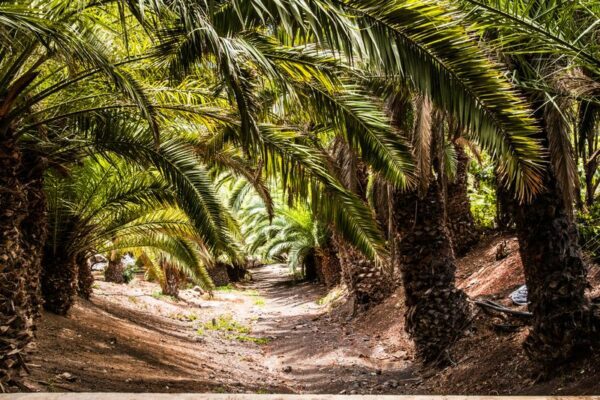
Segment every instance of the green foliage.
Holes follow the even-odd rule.
[[[210,321],[203,324],[202,326],[204,330],[218,331],[229,332],[239,334],[249,334],[251,331],[250,327],[241,324],[234,320],[232,314],[225,314],[217,317]]]
[[[489,160],[489,157],[483,156],[481,164],[473,159],[469,164],[469,170],[472,179],[469,180],[469,191],[468,193],[471,206],[471,211],[477,225],[482,228],[491,229],[495,227],[496,221],[496,179],[494,171],[495,167],[494,163]]]
[[[260,345],[265,345],[269,343],[270,339],[269,338],[261,337],[255,337],[242,334],[238,334],[236,335],[226,335],[225,337],[230,340],[236,340],[240,342],[251,342]]]
[[[264,298],[260,297],[256,297],[253,301],[253,304],[256,306],[260,307],[264,307],[266,303]]]
[[[123,278],[125,283],[127,284],[131,282],[134,278],[137,272],[137,268],[135,264],[128,264],[125,268],[123,272]]]
[[[314,257],[316,250],[326,241],[326,231],[322,224],[317,220],[312,212],[306,207],[299,205],[295,208],[283,207],[275,208],[276,217],[271,221],[260,203],[250,203],[248,207],[244,209],[240,213],[247,244],[246,251],[250,254],[259,254],[264,260],[272,260],[277,259],[286,260],[293,273],[302,273],[310,257]]]
[[[593,257],[595,261],[600,261],[600,204],[595,203],[587,212],[579,212],[577,216],[577,220],[579,231],[580,239],[583,249]]]

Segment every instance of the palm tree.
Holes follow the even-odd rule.
[[[418,354],[427,362],[445,362],[449,360],[447,351],[450,346],[464,331],[470,322],[471,314],[465,293],[455,287],[455,266],[451,235],[447,226],[444,188],[448,162],[444,156],[446,129],[444,113],[434,109],[427,98],[419,97],[412,102],[403,95],[390,99],[390,108],[394,114],[394,120],[399,128],[411,132],[418,167],[419,181],[415,189],[407,191],[397,191],[393,203],[394,233],[398,239],[398,262],[402,277],[406,301],[406,329],[415,341]],[[405,123],[408,113],[414,113],[415,117],[412,125]]]
[[[468,145],[464,139],[458,136],[445,145],[446,149],[452,152],[452,159],[445,162],[445,165],[453,165],[452,175],[448,177],[445,191],[446,203],[447,224],[451,235],[453,248],[456,256],[464,256],[478,241],[480,235],[473,216],[468,195],[468,166],[470,159],[465,148]]]
[[[394,286],[391,275],[384,273],[384,266],[379,265],[367,257],[348,241],[334,234],[333,240],[335,252],[339,259],[342,279],[348,289],[354,304],[354,311],[358,310],[357,306],[365,309],[382,301],[390,294]],[[356,194],[363,202],[367,203],[369,172],[367,165],[350,147],[346,142],[338,139],[333,144],[331,150],[340,178],[346,188]],[[374,206],[376,219],[382,213]],[[387,261],[381,264],[388,264]]]
[[[93,158],[87,159],[66,178],[54,175],[47,178],[51,234],[45,250],[42,277],[42,290],[47,310],[60,314],[66,314],[71,306],[77,289],[79,270],[88,268],[84,262],[92,255],[98,253],[111,253],[119,256],[125,252],[143,255],[143,260],[148,269],[157,264],[167,264],[171,272],[184,273],[209,290],[212,286],[204,267],[210,262],[207,250],[190,219],[178,207],[179,201],[168,182],[155,170],[141,168],[113,157],[108,160]],[[177,287],[172,283],[169,287],[170,294],[174,294]]]
[[[63,119],[95,111],[85,106],[90,98],[81,92],[75,97],[66,95],[74,86],[94,80],[103,88],[104,102],[99,107],[106,106],[106,100],[121,99],[139,109],[151,126],[156,129],[150,106],[136,84],[127,73],[114,65],[108,56],[109,52],[90,27],[90,20],[82,17],[87,6],[81,3],[81,9],[69,7],[65,2],[41,2],[15,1],[0,3],[0,52],[2,56],[0,62],[0,156],[2,168],[0,173],[1,199],[3,209],[0,221],[0,250],[2,265],[0,283],[0,325],[7,340],[0,343],[0,383],[13,381],[15,370],[23,364],[22,352],[32,337],[32,320],[37,314],[39,288],[38,284],[43,245],[46,235],[46,216],[43,177],[47,164],[39,144],[62,134],[68,135]],[[67,104],[72,106],[68,111]]]
[[[599,50],[594,37],[597,33],[597,6],[590,4],[591,8],[579,3],[561,4],[549,1],[539,2],[532,6],[526,2],[482,2],[468,0],[469,7],[474,7],[478,18],[494,22],[494,40],[491,44],[504,52],[515,72],[515,79],[527,94],[536,111],[535,115],[540,129],[535,138],[548,149],[548,165],[543,174],[544,191],[525,205],[517,204],[513,205],[524,270],[529,291],[529,307],[534,315],[533,327],[525,343],[526,352],[535,360],[548,367],[569,359],[579,347],[588,345],[590,333],[590,306],[584,292],[587,285],[587,269],[582,257],[572,213],[574,188],[578,186],[576,169],[567,126],[563,113],[571,108],[568,103],[578,98],[562,88],[569,85],[569,78],[560,75],[562,70],[580,67],[596,75],[600,66]],[[580,124],[582,135],[590,135],[584,125],[593,120],[593,115],[584,115],[583,119],[592,118]],[[525,56],[520,52],[523,48],[536,49],[537,57]],[[583,80],[593,87],[590,77]]]

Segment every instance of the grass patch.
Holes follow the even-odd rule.
[[[262,345],[269,343],[270,339],[268,338],[255,337],[250,335],[251,331],[250,327],[242,324],[234,320],[231,314],[225,314],[211,320],[198,327],[196,333],[199,335],[204,335],[205,331],[217,331],[226,333],[225,338],[229,340],[233,340],[241,342],[250,342]]]
[[[167,295],[165,295],[160,291],[155,291],[150,295],[154,298],[158,300],[166,300],[177,301],[177,299],[175,297]]]
[[[227,293],[236,291],[237,290],[232,284],[228,284],[224,286],[219,286],[214,289],[215,291],[220,292],[227,292]]]
[[[247,334],[251,331],[250,327],[241,324],[234,320],[231,314],[225,314],[213,319],[209,322],[203,323],[203,328],[207,330],[229,332],[234,332],[240,334]]]
[[[261,307],[265,306],[265,299],[261,297],[258,297],[254,299],[253,304],[256,306]]]
[[[269,343],[270,339],[267,338],[255,337],[243,334],[239,334],[237,335],[227,335],[226,338],[230,340],[235,340],[241,342],[250,342],[255,343],[259,345],[265,345]]]
[[[169,315],[169,318],[174,319],[181,321],[187,321],[192,322],[198,319],[198,318],[197,314],[193,313],[186,314],[182,313],[173,313]]]

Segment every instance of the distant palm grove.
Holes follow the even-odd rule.
[[[473,320],[473,306],[466,294],[455,286],[455,258],[468,252],[486,229],[513,229],[518,238],[533,319],[522,349],[544,371],[566,361],[600,340],[600,311],[586,293],[588,261],[600,256],[598,188],[600,181],[600,3],[596,0],[432,0],[0,0],[0,392],[18,390],[42,309],[65,316],[78,295],[88,299],[94,289],[90,258],[107,257],[106,280],[128,280],[122,257],[128,255],[169,295],[175,296],[187,281],[210,292],[216,287],[210,271],[218,265],[241,277],[251,260],[285,260],[297,275],[330,286],[345,284],[357,308],[365,312],[402,286],[407,310],[400,313],[422,362],[444,365],[448,348],[460,338]]]

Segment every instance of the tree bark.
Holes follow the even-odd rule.
[[[447,201],[446,205],[448,226],[452,240],[453,248],[456,256],[462,256],[468,252],[478,241],[480,236],[470,208],[470,202],[468,196],[468,176],[467,171],[469,158],[462,146],[455,144],[457,159],[457,169],[455,179],[447,185]]]
[[[164,275],[164,279],[160,281],[161,286],[162,294],[173,297],[178,298],[180,286],[185,279],[185,278],[181,272],[175,268],[169,263],[163,260],[161,263],[161,267],[163,271]]]
[[[318,281],[321,277],[318,270],[318,262],[315,254],[312,250],[304,259],[303,268],[303,272],[304,278],[308,281]]]
[[[94,282],[94,278],[92,274],[90,259],[87,257],[81,255],[76,258],[78,267],[78,280],[77,291],[79,296],[85,299],[89,300],[93,291],[92,287]]]
[[[41,278],[41,287],[44,300],[44,307],[46,310],[59,315],[66,315],[70,309],[77,291],[77,282],[78,266],[75,257],[66,254],[52,253],[47,250],[44,257]]]
[[[543,172],[544,191],[527,204],[514,206],[515,219],[525,277],[528,288],[529,309],[533,315],[532,327],[524,344],[524,348],[531,359],[546,367],[550,368],[571,358],[577,350],[588,346],[591,336],[591,326],[592,315],[589,302],[585,295],[587,284],[587,268],[583,260],[576,227],[574,223],[571,207],[562,191],[570,189],[559,185],[552,161]],[[552,109],[545,109],[543,100],[537,101],[533,98],[536,114],[541,126],[538,138],[545,147],[549,148],[552,135],[562,134],[563,127],[557,122]]]
[[[391,294],[393,287],[389,279],[375,263],[369,260],[360,252],[340,239],[334,236],[336,244],[336,249],[341,268],[341,277],[357,304],[363,308],[367,308],[381,302]]]
[[[216,287],[229,285],[230,279],[227,270],[227,265],[221,261],[217,261],[212,267],[207,268],[207,271],[213,282]]]
[[[317,249],[316,254],[318,265],[319,274],[320,278],[327,288],[331,288],[340,283],[341,271],[340,261],[332,243],[328,243],[328,244]]]
[[[400,193],[396,200],[394,219],[398,230],[398,248],[400,256],[400,264],[406,299],[406,329],[415,342],[418,355],[426,362],[444,362],[448,360],[447,350],[462,333],[469,324],[471,316],[471,311],[465,294],[455,287],[455,271],[454,256],[448,230],[445,223],[444,203],[440,191],[440,187],[438,181],[432,181],[426,194],[421,199],[416,192]]]
[[[373,262],[369,260],[360,252],[344,241],[339,235],[333,234],[332,238],[341,268],[341,279],[346,285],[356,304],[364,308],[380,303],[393,291],[393,285],[390,278],[384,274],[384,271]],[[332,150],[333,156],[340,169],[339,178],[346,188],[355,193],[366,202],[366,193],[368,178],[368,170],[366,166],[345,142],[340,140],[335,143]]]
[[[7,384],[14,382],[24,365],[23,352],[33,338],[32,321],[29,310],[30,306],[25,277],[30,268],[23,244],[22,222],[27,218],[27,195],[18,175],[21,164],[21,153],[18,148],[16,141],[9,132],[0,131],[0,333],[0,391],[5,391]]]
[[[121,254],[114,252],[109,258],[108,264],[104,272],[106,282],[109,282],[121,284],[125,283],[124,274],[125,266],[122,261]]]
[[[35,154],[24,155],[23,166],[20,173],[22,181],[27,188],[27,205],[28,215],[22,223],[23,242],[24,254],[28,268],[25,272],[26,288],[28,295],[28,315],[35,320],[40,316],[42,301],[40,280],[42,268],[42,260],[48,232],[47,205],[44,189],[44,172],[47,164],[43,158]]]
[[[532,203],[516,208],[516,222],[522,260],[528,291],[529,309],[533,314],[533,325],[524,344],[527,354],[535,361],[549,367],[569,359],[578,348],[588,344],[591,314],[589,303],[584,293],[587,286],[587,269],[582,259],[581,250],[577,240],[576,227],[566,209],[552,171],[548,170],[545,178],[546,192],[536,197]]]

